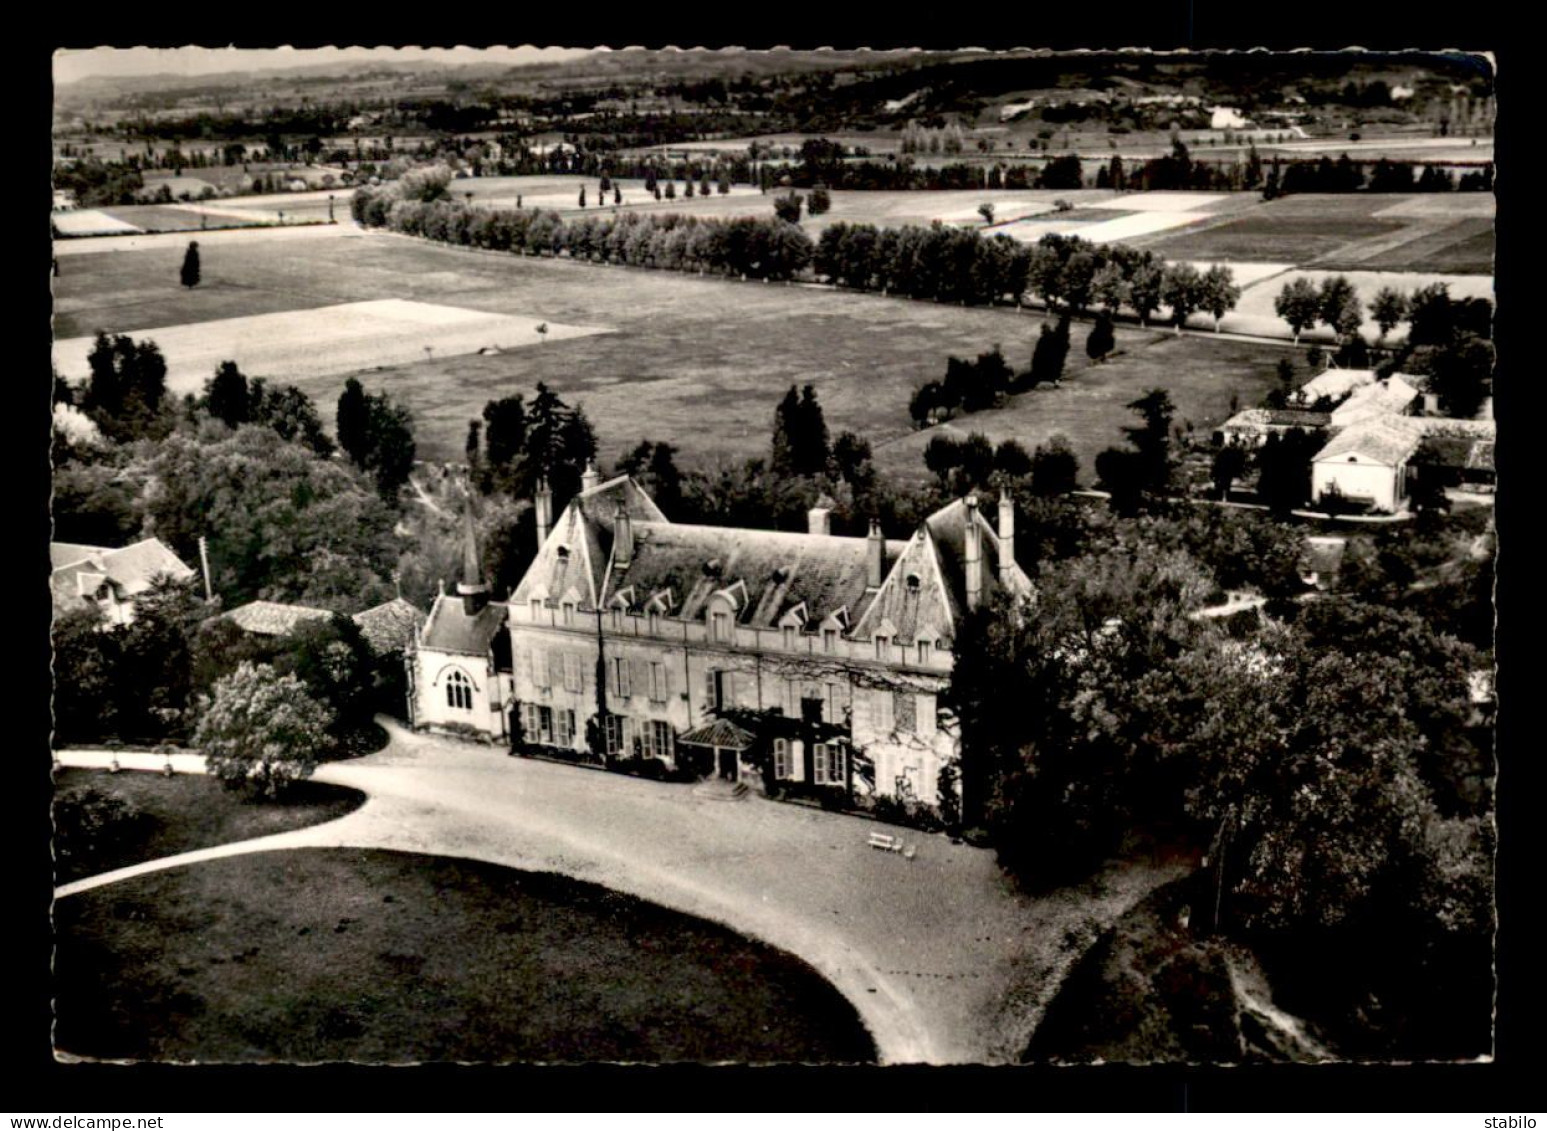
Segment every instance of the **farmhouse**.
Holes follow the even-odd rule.
[[[1416,417],[1389,412],[1369,415],[1342,429],[1312,458],[1312,496],[1318,504],[1334,496],[1393,513],[1405,505],[1409,480],[1413,474],[1436,475],[1442,484],[1489,489],[1494,481],[1493,453],[1496,430],[1492,420],[1467,421],[1444,418]]]
[[[50,544],[52,572],[50,583],[56,615],[86,604],[94,604],[101,610],[109,625],[126,625],[133,621],[135,597],[149,590],[159,577],[185,582],[196,574],[158,539],[150,538],[119,549],[55,542]]]
[[[771,781],[934,803],[942,769],[958,758],[957,725],[938,699],[949,683],[954,638],[963,617],[1000,590],[1030,596],[1032,586],[1013,558],[1014,514],[1008,497],[999,502],[997,530],[981,513],[976,498],[959,499],[932,515],[906,540],[886,540],[875,522],[868,537],[833,536],[827,507],[812,508],[805,534],[671,523],[642,488],[626,475],[603,483],[593,470],[556,522],[545,487],[535,500],[540,551],[506,605],[488,601],[469,532],[463,585],[438,599],[419,640],[411,677],[415,726],[460,730],[576,753],[588,750],[615,758],[657,759],[665,766],[760,787]]]

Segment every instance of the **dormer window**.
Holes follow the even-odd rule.
[[[822,633],[824,650],[825,653],[830,654],[835,653],[838,633],[836,629],[832,628],[824,628]]]
[[[574,624],[576,607],[574,603],[566,601],[562,605],[562,616],[564,625],[571,626]]]
[[[610,611],[610,616],[611,628],[615,631],[621,631],[623,626],[623,611],[621,607],[614,606]]]
[[[924,640],[917,641],[917,661],[919,665],[926,665],[931,662],[932,648],[931,642]]]
[[[911,594],[916,594],[920,591],[921,585],[921,580],[917,574],[910,573],[906,576],[905,583],[906,591]]]
[[[570,548],[566,545],[561,544],[557,548],[557,557],[560,562],[566,562],[570,559],[571,553]]]
[[[890,637],[879,635],[874,637],[875,651],[875,656],[877,660],[885,660],[889,658]]]
[[[787,650],[794,650],[796,641],[796,628],[792,625],[786,625],[782,627],[783,647]]]
[[[648,610],[647,619],[647,625],[649,633],[654,634],[659,633],[659,611],[653,607]]]
[[[540,620],[543,607],[543,600],[538,597],[532,597],[530,603],[530,611],[533,622]]]
[[[711,614],[712,639],[717,642],[727,642],[731,640],[731,619],[729,613],[721,610],[715,610]]]

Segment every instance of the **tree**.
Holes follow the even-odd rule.
[[[207,768],[227,786],[268,799],[280,798],[294,782],[308,777],[329,745],[330,712],[309,695],[304,682],[295,675],[279,675],[272,666],[243,663],[233,674],[215,682],[211,699],[200,720],[193,744],[205,757]]]
[[[1154,388],[1126,406],[1141,417],[1141,425],[1124,427],[1124,431],[1139,457],[1141,480],[1144,489],[1161,495],[1169,488],[1172,472],[1172,463],[1170,453],[1170,431],[1175,409],[1167,391],[1162,388]]]
[[[1296,278],[1285,284],[1276,298],[1274,305],[1275,313],[1289,325],[1293,334],[1293,340],[1297,345],[1301,333],[1319,320],[1322,309],[1322,297],[1312,282],[1302,276]]]
[[[1045,383],[1056,385],[1060,383],[1069,348],[1069,319],[1065,316],[1054,326],[1044,323],[1041,328],[1031,361],[1030,382],[1033,386]]]
[[[1033,458],[1017,440],[1009,439],[1001,442],[995,450],[993,465],[995,473],[1013,480],[1023,478],[1031,474],[1033,469]]]
[[[1116,344],[1114,330],[1110,314],[1104,311],[1098,315],[1086,340],[1086,353],[1091,360],[1100,363],[1112,352]]]
[[[348,457],[358,466],[364,466],[369,452],[368,434],[369,408],[363,388],[356,378],[351,377],[346,380],[344,391],[337,401],[336,434],[338,443]]]
[[[294,385],[284,385],[268,388],[262,379],[255,379],[249,386],[249,421],[269,427],[284,440],[303,445],[324,458],[331,456],[335,445],[325,432],[315,406],[307,395]]]
[[[1355,289],[1344,275],[1335,275],[1324,279],[1319,296],[1318,318],[1332,329],[1337,340],[1341,343],[1358,333],[1363,319],[1363,308]]]
[[[978,206],[978,212],[982,217],[986,226],[992,226],[994,222],[995,210],[995,205],[991,202],[984,202]]]
[[[1171,310],[1171,319],[1179,335],[1188,317],[1199,308],[1204,299],[1203,280],[1196,268],[1189,263],[1182,262],[1168,265],[1164,270],[1161,291],[1161,300]]]
[[[1092,299],[1102,305],[1107,313],[1115,315],[1119,309],[1128,299],[1128,282],[1121,264],[1115,261],[1108,261],[1098,267],[1092,280],[1091,289]]]
[[[1162,291],[1165,280],[1164,264],[1151,253],[1146,252],[1129,269],[1127,284],[1127,301],[1139,316],[1142,325],[1147,325],[1149,317],[1158,309],[1162,302]]]
[[[1311,493],[1311,459],[1322,444],[1319,438],[1305,429],[1292,429],[1282,434],[1270,435],[1256,453],[1256,463],[1258,470],[1258,496],[1276,513],[1286,513],[1305,504]]]
[[[170,430],[171,422],[163,411],[167,366],[158,346],[149,339],[137,342],[127,335],[110,336],[99,332],[88,355],[89,377],[81,397],[81,408],[107,438],[119,442],[127,442],[143,438],[159,439]]]
[[[578,207],[584,209],[587,204],[586,188],[583,184],[579,190],[578,203]]]
[[[1202,274],[1201,305],[1214,319],[1216,332],[1218,332],[1223,315],[1234,308],[1241,295],[1241,288],[1235,284],[1232,268],[1221,264],[1215,264]]]
[[[393,498],[410,477],[416,456],[416,448],[412,428],[413,418],[407,407],[394,403],[387,393],[370,396],[367,429],[368,454],[365,468],[372,472],[378,487],[384,497]]]
[[[1230,491],[1235,481],[1244,474],[1250,459],[1247,450],[1239,444],[1227,443],[1216,450],[1211,465],[1211,480],[1221,500],[1228,500]]]
[[[1495,357],[1493,343],[1474,337],[1465,337],[1454,344],[1434,351],[1427,363],[1431,373],[1431,386],[1446,414],[1457,418],[1470,419],[1476,416],[1488,394]]]
[[[482,415],[486,428],[484,440],[485,458],[492,469],[500,470],[511,467],[522,452],[527,432],[527,421],[523,397],[519,394],[486,402]]]
[[[226,361],[220,364],[215,374],[205,385],[205,400],[210,414],[233,428],[249,421],[251,403],[248,382],[234,362]]]
[[[181,284],[185,287],[190,289],[198,285],[201,275],[200,258],[197,241],[190,241],[181,267],[180,276]]]
[[[1077,487],[1078,462],[1067,437],[1060,433],[1056,433],[1043,444],[1039,444],[1033,453],[1031,471],[1033,492],[1040,496],[1049,497],[1067,494]]]
[[[938,477],[942,488],[948,484],[951,474],[961,463],[960,443],[952,437],[944,434],[937,434],[932,436],[923,453],[924,462],[927,469]]]
[[[817,185],[812,188],[806,200],[807,213],[812,216],[820,215],[830,210],[831,204],[831,195],[827,188]],[[729,185],[722,180],[722,193],[728,193]],[[701,195],[709,196],[706,179]]]
[[[1371,300],[1370,313],[1379,328],[1382,343],[1396,327],[1406,318],[1408,311],[1407,299],[1404,293],[1390,286],[1384,286],[1378,290]]]
[[[801,215],[802,199],[797,193],[791,191],[787,195],[775,196],[774,201],[775,214],[779,219],[789,223],[798,223]]]

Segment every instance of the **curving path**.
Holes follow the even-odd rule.
[[[702,790],[508,756],[498,749],[414,733],[383,718],[392,740],[384,750],[360,760],[322,765],[315,780],[353,787],[369,795],[362,808],[329,823],[140,864],[59,887],[58,898],[147,872],[238,854],[303,847],[371,847],[478,859],[521,869],[564,873],[715,921],[797,955],[826,976],[856,1008],[874,1038],[882,1063],[1010,1062],[1015,1059],[1070,965],[1110,922],[1159,884],[1182,873],[1183,865],[1118,864],[1085,886],[1035,899],[1013,892],[987,851],[904,830],[903,839],[917,848],[914,860],[867,848],[868,820],[752,798],[738,801]],[[105,767],[113,756],[105,752],[62,752],[66,765]],[[165,756],[119,754],[125,768],[161,769]],[[176,754],[174,770],[199,773],[203,759]]]

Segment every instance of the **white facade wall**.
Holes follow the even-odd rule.
[[[1332,459],[1314,461],[1312,469],[1312,497],[1319,503],[1334,487],[1345,497],[1373,500],[1373,506],[1381,511],[1396,512],[1405,502],[1405,465],[1392,466],[1358,454],[1349,454]]]
[[[417,727],[428,729],[472,727],[498,740],[508,737],[507,717],[513,689],[510,674],[497,672],[488,656],[441,652],[421,648],[410,661],[413,674],[414,722]]]
[[[673,736],[711,722],[719,708],[780,709],[788,718],[803,718],[807,701],[820,702],[822,721],[850,729],[852,744],[875,762],[877,794],[896,796],[900,777],[920,803],[936,804],[939,769],[958,755],[958,739],[938,724],[939,697],[947,688],[953,659],[948,651],[932,647],[922,657],[916,645],[889,644],[879,658],[873,641],[734,625],[717,641],[709,624],[607,610],[600,618],[600,644],[596,614],[575,609],[566,624],[564,610],[539,603],[510,607],[515,700],[554,712],[573,711],[574,725],[567,748],[585,749],[585,721],[597,714],[596,667],[599,647],[604,664],[606,714],[624,717],[627,741],[651,727],[643,752],[675,762],[679,750],[662,750],[655,723],[665,723]],[[785,780],[806,781],[810,767],[802,741],[791,739]],[[580,691],[564,686],[562,658],[579,657]],[[558,744],[558,725],[549,737],[526,733],[526,741]],[[743,770],[743,780],[760,786],[759,776]],[[871,687],[897,677],[884,694]],[[867,788],[855,777],[856,790]]]

